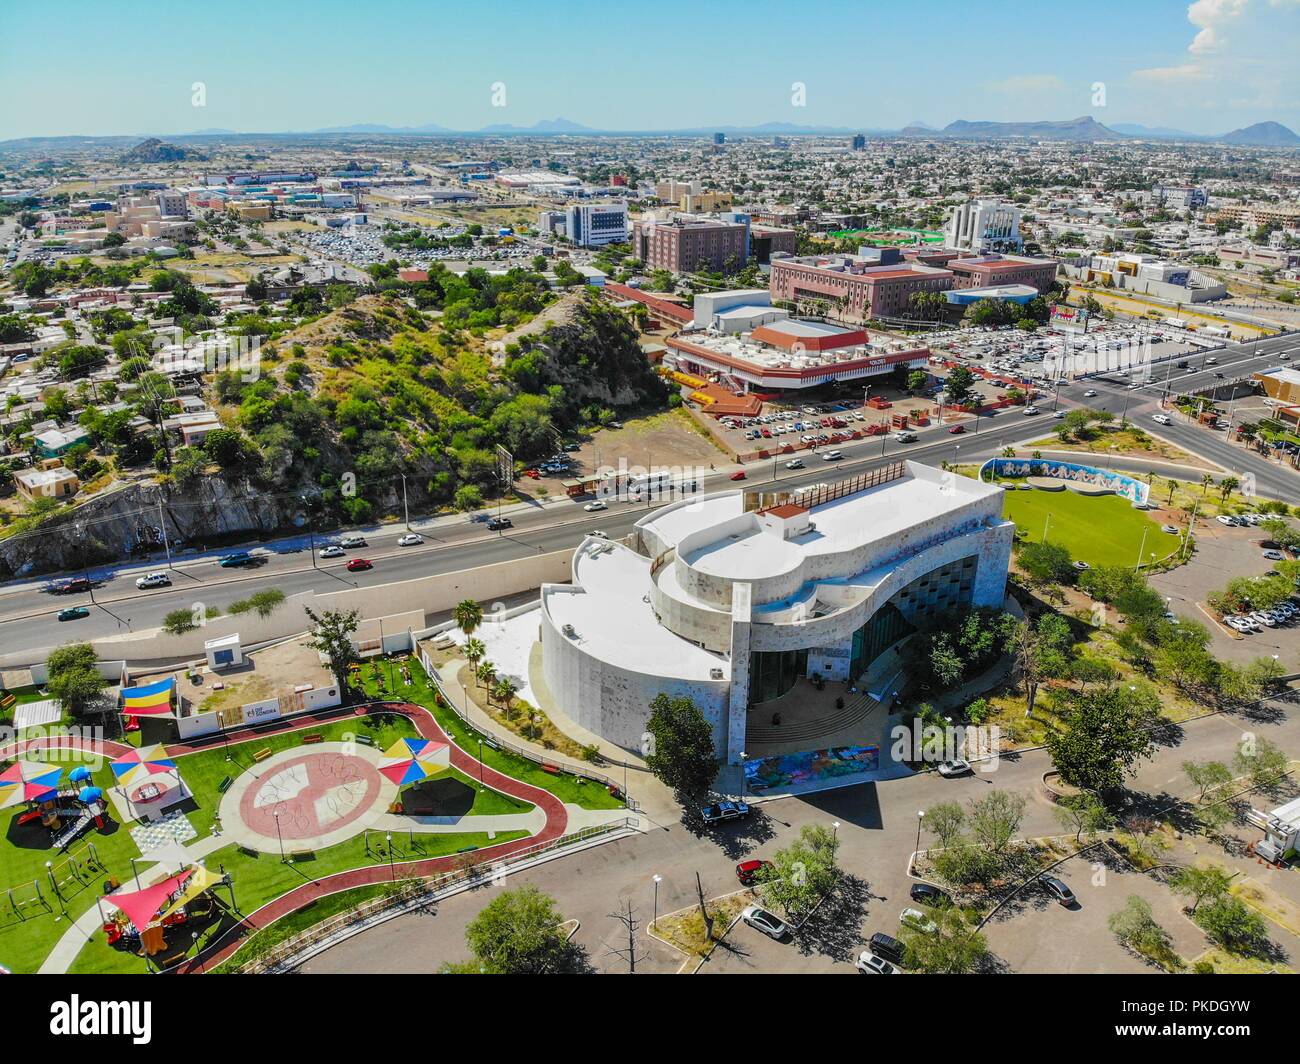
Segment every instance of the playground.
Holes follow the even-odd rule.
[[[0,817],[6,817],[0,848],[0,964],[14,972],[136,973],[161,970],[202,971],[222,962],[277,920],[339,892],[365,893],[371,886],[436,875],[559,839],[569,831],[620,822],[627,809],[603,789],[495,749],[481,761],[468,752],[475,741],[414,660],[403,658],[363,665],[358,681],[369,702],[242,729],[195,744],[142,745],[138,731],[113,740],[55,736],[0,749]],[[67,844],[56,835],[66,818],[47,824],[41,805],[53,801],[90,822]],[[527,782],[508,773],[514,761]]]

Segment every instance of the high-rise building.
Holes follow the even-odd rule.
[[[580,246],[595,246],[626,241],[628,237],[628,216],[626,202],[613,203],[581,204],[568,207],[566,214],[566,234],[569,240]]]
[[[723,145],[726,140],[726,134],[719,132],[713,134],[713,145]]]
[[[1024,247],[1020,233],[1021,211],[1017,205],[989,199],[967,201],[955,208],[944,229],[945,243],[949,247],[980,254],[1003,251],[1019,251]]]
[[[748,220],[731,222],[708,218],[678,217],[668,221],[637,221],[634,226],[632,241],[634,255],[642,260],[648,270],[665,269],[676,274],[704,268],[713,271],[743,267],[747,260],[749,229]]]
[[[864,134],[859,133],[854,135],[851,139],[850,144],[851,149],[855,151],[860,151],[865,150],[866,144],[866,138]]]

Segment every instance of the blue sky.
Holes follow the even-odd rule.
[[[1136,122],[1213,133],[1271,118],[1300,130],[1300,0],[1090,0],[1085,4],[1038,0],[902,0],[803,0],[668,0],[647,4],[506,0],[229,3],[3,0],[0,17],[0,138],[36,135],[182,133],[211,127],[253,131],[304,130],[363,122],[473,129],[493,122],[524,125],[559,116],[596,128],[653,129],[780,122],[891,129],[918,119],[940,127],[953,119],[1063,119],[1089,113],[1104,123]],[[192,106],[193,83],[206,87],[206,106]],[[1093,106],[1093,83],[1105,83],[1105,106]],[[795,82],[805,85],[805,107],[791,104]],[[492,106],[493,84],[505,86],[505,107]]]

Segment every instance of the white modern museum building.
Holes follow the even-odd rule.
[[[1003,518],[1003,488],[912,462],[901,462],[844,481],[791,490],[733,490],[674,502],[646,514],[623,544],[589,536],[574,553],[571,584],[544,584],[541,595],[542,670],[555,704],[582,727],[629,750],[641,747],[652,699],[661,692],[690,696],[714,725],[718,754],[733,765],[743,760],[749,711],[788,692],[802,675],[849,682],[864,674],[873,661],[913,631],[942,621],[945,614],[966,606],[1002,606],[1015,524]]]

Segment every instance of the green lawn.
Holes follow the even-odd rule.
[[[413,682],[407,686],[397,675],[398,683],[395,689],[380,693],[371,670],[363,670],[363,685],[370,697],[409,701],[428,708],[444,731],[464,750],[475,757],[479,756],[479,741],[483,740],[482,759],[485,764],[505,774],[552,793],[563,801],[588,809],[615,809],[624,807],[623,801],[610,795],[604,786],[594,782],[579,782],[578,778],[567,773],[551,774],[532,761],[489,746],[490,739],[469,726],[451,709],[437,705],[433,687],[418,660],[409,659],[407,663]]]
[[[1146,530],[1144,564],[1150,564],[1152,550],[1159,561],[1179,549],[1181,538],[1161,531],[1161,527],[1146,514],[1118,496],[1084,496],[1068,490],[1058,492],[1011,490],[1005,492],[1004,515],[1015,522],[1029,541],[1041,542],[1046,525],[1048,541],[1065,546],[1074,558],[1095,566],[1136,566]]]

